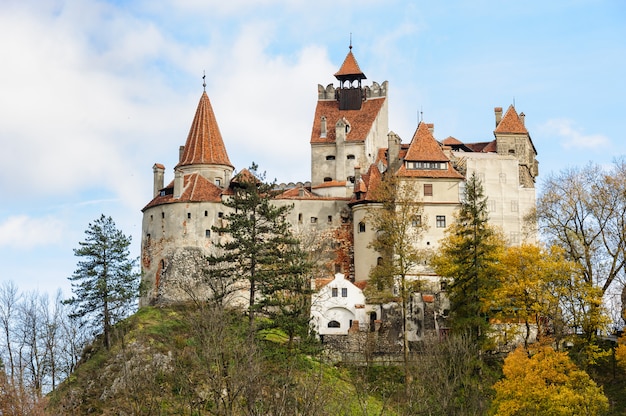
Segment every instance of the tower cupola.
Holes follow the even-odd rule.
[[[366,99],[366,95],[361,85],[361,80],[366,79],[365,75],[361,70],[352,52],[352,46],[350,43],[349,52],[338,72],[333,75],[340,81],[339,87],[335,92],[336,98],[339,103],[339,110],[361,110],[362,102]]]

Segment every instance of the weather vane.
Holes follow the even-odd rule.
[[[205,93],[206,91],[206,80],[205,82],[206,75],[204,69],[203,71],[203,88]]]

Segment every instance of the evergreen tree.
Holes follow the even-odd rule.
[[[247,280],[249,286],[248,299],[248,311],[251,328],[253,326],[255,312],[262,310],[276,314],[297,312],[299,318],[305,317],[308,324],[308,310],[301,305],[303,295],[308,293],[310,286],[305,276],[308,266],[305,255],[299,247],[299,242],[293,235],[286,217],[293,206],[278,206],[272,203],[272,198],[275,194],[272,184],[265,183],[262,178],[257,177],[258,166],[253,163],[249,170],[242,171],[231,181],[235,193],[223,204],[231,210],[224,216],[225,224],[220,227],[213,227],[214,231],[226,236],[225,240],[218,243],[216,253],[208,257],[209,269],[208,279],[219,278],[228,279],[234,277]]]
[[[72,283],[73,297],[63,302],[73,307],[74,311],[70,316],[80,318],[84,324],[98,328],[103,332],[105,347],[109,348],[111,341],[111,329],[114,324],[129,314],[139,294],[139,274],[136,268],[136,260],[129,259],[129,247],[131,243],[131,237],[125,235],[118,229],[110,216],[106,218],[103,213],[100,218],[89,224],[85,232],[86,237],[85,241],[79,242],[80,247],[74,250],[74,255],[83,259],[78,262],[76,270],[72,276],[68,278]],[[86,319],[95,317],[95,320]]]
[[[485,300],[497,284],[498,262],[504,243],[502,237],[488,224],[487,201],[480,181],[473,173],[466,183],[463,198],[456,222],[447,231],[447,235],[441,242],[439,251],[435,256],[432,263],[435,270],[439,275],[451,279],[448,289],[451,306],[452,328],[461,331],[468,331],[474,340],[484,341],[489,325]]]

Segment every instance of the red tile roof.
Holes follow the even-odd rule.
[[[198,164],[211,164],[224,165],[233,167],[229,159],[209,98],[204,91],[198,105],[195,116],[190,129],[183,153],[177,167],[182,166]]]
[[[164,195],[159,194],[142,209],[142,211],[152,207],[164,204],[179,202],[221,202],[221,196],[224,190],[211,182],[200,174],[195,173],[193,174],[185,175],[183,179],[183,189],[180,198],[175,199],[173,195],[174,181],[162,189]]]
[[[387,97],[380,98],[370,98],[362,103],[362,108],[359,110],[339,110],[339,105],[337,101],[318,101],[316,107],[310,143],[334,143],[335,139],[335,123],[344,117],[350,125],[350,131],[346,135],[346,141],[351,142],[363,142],[368,134]],[[327,132],[326,137],[321,137],[321,117],[325,115],[327,122]]]
[[[406,155],[405,156],[405,161],[429,161],[433,162],[442,161],[450,161],[444,153],[439,144],[434,138],[426,123],[420,122],[413,137]]]
[[[418,126],[407,151],[403,161],[418,162],[449,162],[449,159],[442,150],[440,145],[435,139],[430,131],[428,124],[421,122]],[[409,177],[438,178],[456,178],[461,179],[465,177],[454,169],[451,163],[447,163],[447,169],[406,169],[406,163],[403,163],[396,173],[398,176]]]
[[[366,77],[360,68],[352,52],[350,46],[350,50],[338,72],[337,71],[334,75],[338,80],[354,78],[357,79],[365,79]]]
[[[510,105],[507,111],[494,131],[494,133],[528,133],[528,132],[521,120],[515,109],[513,105]]]
[[[441,142],[445,145],[462,145],[463,143],[457,139],[451,136],[450,136],[445,139]]]

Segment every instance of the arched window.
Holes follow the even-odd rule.
[[[348,154],[347,156],[347,160],[353,160],[355,159],[355,155],[351,154]]]
[[[365,232],[366,229],[365,224],[364,222],[359,222],[358,227],[359,225],[359,233]]]
[[[331,182],[332,180],[332,178],[330,177],[325,177],[324,180],[324,182]]]
[[[329,322],[328,323],[327,327],[330,328],[340,328],[340,323],[338,321],[334,320]]]

